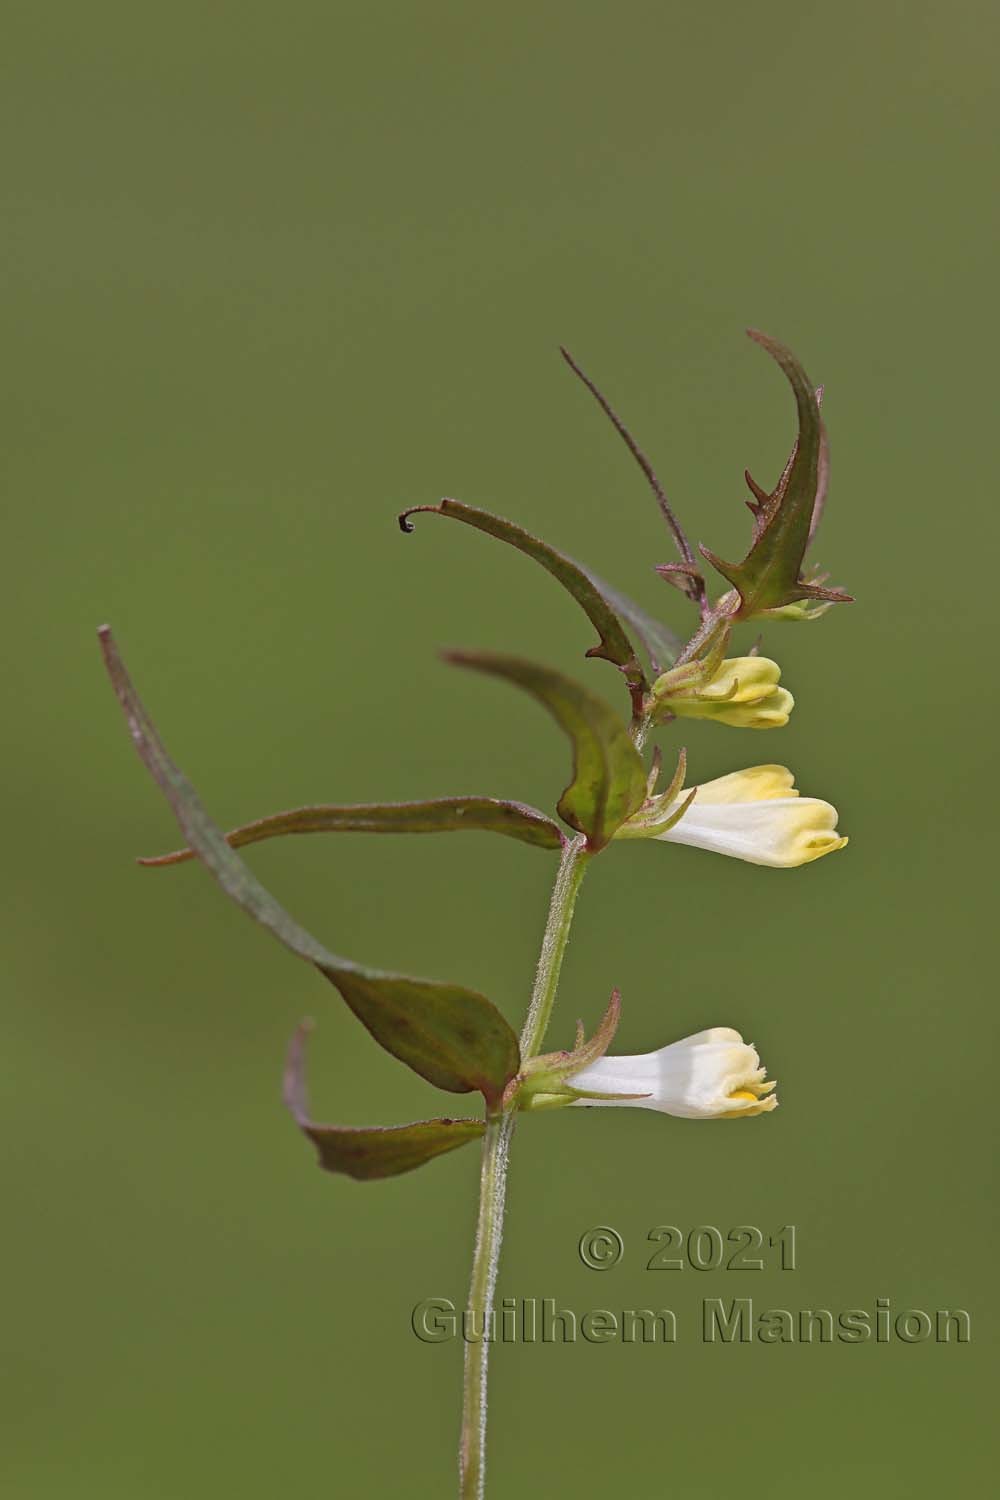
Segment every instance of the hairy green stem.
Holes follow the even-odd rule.
[[[502,1239],[509,1149],[517,1108],[509,1106],[504,1111],[488,1113],[482,1147],[479,1212],[465,1325],[463,1404],[460,1452],[460,1500],[479,1500],[484,1495],[488,1360],[496,1278]],[[566,844],[554,886],[529,1009],[521,1037],[522,1062],[540,1052],[553,1007],[577,895],[589,857],[583,835]]]
[[[482,1148],[479,1211],[466,1318],[463,1326],[464,1350],[463,1410],[459,1463],[461,1500],[480,1500],[484,1493],[489,1341],[489,1324],[492,1317],[496,1277],[502,1238],[508,1152],[515,1119],[514,1110],[488,1117]]]
[[[565,846],[551,898],[548,917],[538,963],[532,997],[520,1041],[522,1064],[541,1051],[556,995],[563,958],[567,944],[577,895],[589,857],[584,836],[580,834]]]

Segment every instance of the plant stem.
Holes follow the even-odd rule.
[[[502,1240],[509,1150],[517,1109],[509,1106],[503,1111],[489,1111],[482,1146],[479,1213],[465,1325],[463,1403],[459,1464],[461,1500],[480,1500],[484,1494],[487,1405],[487,1372],[496,1278]],[[585,839],[580,835],[565,846],[553,890],[530,1005],[521,1038],[522,1063],[541,1050],[555,999],[562,962],[568,940],[576,898],[589,857]]]
[[[562,962],[568,940],[577,895],[589,858],[584,837],[580,834],[565,846],[551,898],[547,922],[538,963],[532,997],[520,1041],[522,1063],[540,1052],[551,1015],[559,980]]]
[[[489,1326],[492,1316],[496,1276],[502,1238],[508,1152],[515,1119],[514,1111],[488,1116],[482,1148],[479,1211],[464,1336],[464,1370],[462,1428],[459,1460],[461,1500],[480,1500],[484,1493],[487,1402],[487,1368],[490,1345]]]

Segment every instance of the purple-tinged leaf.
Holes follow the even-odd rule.
[[[582,1066],[587,1066],[604,1056],[615,1037],[621,1019],[621,1000],[620,991],[616,988],[612,991],[606,1011],[590,1039],[585,1039],[583,1023],[578,1021],[576,1045],[574,1049],[574,1060],[580,1060]]]
[[[572,742],[574,767],[573,778],[559,800],[558,811],[569,825],[586,835],[589,847],[595,851],[607,844],[617,830],[645,801],[647,772],[624,724],[615,712],[601,699],[557,671],[522,659],[491,652],[445,652],[447,661],[509,680],[529,692],[549,711]]]
[[[798,454],[799,442],[797,437],[774,489],[770,493],[758,485],[748,469],[744,471],[745,481],[755,500],[744,502],[756,519],[762,508],[772,507],[783,499],[792,467]],[[817,492],[811,520],[807,545],[811,544],[819,524],[825,504],[829,478],[828,453],[819,467]],[[824,389],[821,385],[814,390],[817,406],[821,408]]]
[[[648,664],[654,679],[675,662],[683,647],[681,639],[662,622],[651,616],[630,598],[610,586],[591,572],[587,575],[600,589],[604,598],[616,611],[620,619],[631,629]]]
[[[674,562],[654,565],[654,571],[667,582],[678,589],[690,597],[690,586],[693,578],[703,579],[700,570],[688,564]]]
[[[402,1174],[482,1136],[485,1127],[483,1120],[439,1118],[390,1127],[350,1127],[316,1123],[310,1119],[304,1072],[305,1040],[311,1028],[310,1023],[304,1023],[296,1032],[289,1047],[284,1079],[284,1101],[296,1123],[317,1149],[319,1165],[326,1170],[347,1175],[357,1180],[375,1180]]]
[[[455,1094],[479,1090],[490,1104],[498,1102],[508,1081],[518,1072],[520,1057],[517,1037],[498,1009],[480,993],[450,984],[387,974],[344,964],[320,967],[378,1043],[434,1085]]]
[[[615,1037],[621,1018],[621,992],[616,988],[612,992],[608,1005],[593,1035],[587,1039],[582,1021],[578,1021],[574,1048],[539,1056],[526,1065],[528,1069],[543,1068],[548,1072],[560,1073],[564,1077],[580,1071],[605,1055]]]
[[[232,849],[283,835],[328,832],[397,833],[429,833],[463,831],[484,831],[500,833],[538,847],[557,850],[566,840],[556,823],[541,812],[523,804],[484,797],[454,797],[420,802],[343,805],[316,805],[280,812],[235,828],[224,836]],[[149,868],[180,864],[195,857],[191,847],[154,857],[139,858],[138,863]]]
[[[828,477],[828,449],[817,392],[790,350],[756,330],[749,330],[750,337],[772,355],[790,382],[796,401],[799,429],[796,445],[775,490],[768,495],[747,476],[756,499],[748,503],[754,517],[752,545],[741,563],[727,563],[703,546],[700,551],[737,591],[741,601],[734,617],[740,620],[808,598],[850,603],[852,597],[839,590],[824,588],[801,577],[806,549],[823,505]]]
[[[345,1174],[357,1180],[377,1180],[404,1174],[483,1135],[484,1123],[474,1119],[440,1117],[392,1127],[349,1127],[303,1124],[301,1129],[316,1145],[320,1166],[330,1172]]]
[[[477,992],[441,982],[421,980],[364,968],[329,951],[291,917],[246,866],[208,815],[190,782],[170,759],[131,682],[108,627],[98,632],[109,675],[126,717],[137,752],[166,797],[189,844],[227,895],[293,952],[315,965],[334,986],[380,1045],[436,1086],[452,1092],[481,1091],[489,1102],[497,1101],[519,1065],[518,1041],[509,1025],[493,1004]]]
[[[704,579],[697,565],[688,539],[649,460],[602,392],[576,362],[566,348],[561,346],[560,351],[567,364],[593,396],[623,441],[642,471],[652,491],[681,556],[680,576],[672,580],[694,603],[704,618],[707,611]]]
[[[637,705],[648,684],[628,631],[633,630],[652,656],[654,675],[673,661],[680,647],[676,637],[620,592],[611,588],[590,570],[508,520],[447,497],[435,506],[415,506],[399,515],[400,528],[406,532],[414,530],[409,518],[418,513],[435,514],[461,521],[518,549],[544,567],[577,601],[596,629],[601,640],[585,654],[610,661],[622,670]]]

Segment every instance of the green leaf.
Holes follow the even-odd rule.
[[[599,634],[600,642],[585,654],[608,660],[622,670],[636,701],[649,686],[626,626],[636,633],[651,655],[654,676],[674,661],[682,646],[678,639],[621,593],[608,587],[596,574],[508,520],[447,497],[437,505],[413,507],[399,515],[400,528],[409,533],[414,529],[408,517],[418,513],[436,514],[459,520],[517,548],[545,568],[578,602]]]
[[[106,664],[138,753],[163,792],[187,841],[227,895],[293,952],[315,965],[338,989],[346,1002],[380,1044],[434,1085],[453,1092],[481,1091],[489,1102],[496,1102],[520,1065],[517,1038],[499,1011],[481,994],[453,985],[365,969],[329,951],[293,919],[252,873],[208,815],[189,781],[170,759],[133,686],[108,627],[98,632]]]
[[[741,563],[724,562],[703,546],[702,553],[738,591],[741,602],[735,618],[743,618],[810,598],[849,603],[852,597],[839,590],[826,588],[801,578],[801,570],[814,519],[825,493],[828,473],[828,449],[816,391],[800,364],[787,348],[757,331],[749,329],[749,336],[773,356],[788,379],[796,399],[799,433],[795,450],[775,490],[767,495],[751,483],[756,499],[748,503],[755,519],[751,549]]]
[[[232,849],[283,835],[327,832],[402,833],[428,833],[462,831],[487,831],[502,834],[538,847],[556,849],[565,842],[558,825],[544,814],[523,804],[484,797],[456,797],[409,803],[308,806],[280,812],[238,827],[224,835]],[[173,865],[195,858],[193,849],[187,848],[159,856],[138,859],[138,863],[149,868]]]
[[[674,663],[681,652],[684,644],[679,637],[664,624],[648,614],[631,599],[598,578],[596,574],[588,572],[588,576],[600,589],[604,598],[616,611],[618,615],[632,631],[646,657],[654,679]]]
[[[623,722],[603,700],[555,670],[522,659],[488,652],[446,652],[448,661],[506,679],[530,692],[551,714],[569,737],[573,746],[574,776],[558,802],[558,812],[570,826],[586,835],[591,850],[600,850],[612,837],[615,831],[645,800],[647,779],[643,764]]]
[[[386,974],[340,963],[335,967],[319,965],[378,1043],[438,1088],[457,1093],[479,1090],[491,1105],[499,1100],[507,1083],[519,1070],[520,1057],[517,1037],[497,1008],[479,993],[453,985]]]
[[[406,1173],[437,1157],[480,1137],[484,1130],[483,1122],[473,1119],[441,1117],[393,1127],[344,1127],[300,1123],[303,1131],[317,1147],[320,1165],[327,1171],[346,1174],[357,1180],[376,1180]]]
[[[284,1102],[300,1128],[316,1147],[320,1166],[326,1170],[347,1175],[357,1180],[375,1180],[404,1173],[482,1136],[485,1127],[483,1120],[438,1118],[391,1127],[347,1127],[316,1123],[310,1119],[304,1071],[306,1038],[312,1027],[308,1021],[298,1028],[289,1047],[284,1080]]]

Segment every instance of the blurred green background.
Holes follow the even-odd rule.
[[[622,1051],[646,1050],[710,1024],[740,1027],[781,1082],[781,1111],[753,1124],[696,1125],[634,1111],[576,1112],[521,1122],[499,1293],[589,1307],[673,1306],[682,1326],[677,1346],[502,1347],[494,1361],[490,1497],[669,1493],[708,1500],[750,1484],[775,1497],[960,1493],[984,1473],[994,1421],[985,1367],[997,1281],[990,1189],[996,1040],[992,1030],[995,705],[986,642],[998,525],[988,432],[995,417],[995,9],[985,3],[710,6],[639,4],[28,4],[11,0],[0,64],[3,253],[2,464],[6,501],[4,1210],[3,1471],[20,1500],[262,1500],[277,1493],[451,1495],[460,1349],[418,1343],[408,1317],[422,1297],[464,1297],[478,1172],[474,1150],[379,1186],[322,1176],[277,1101],[283,1048],[302,1014],[318,1017],[311,1067],[316,1114],[345,1122],[394,1122],[456,1106],[378,1050],[330,989],[230,906],[200,869],[140,872],[131,858],[175,845],[171,817],[133,753],[99,663],[94,628],[108,618],[167,742],[224,825],[297,803],[491,792],[551,807],[567,775],[565,743],[535,706],[501,684],[451,672],[434,655],[446,643],[533,652],[625,704],[612,668],[582,661],[591,628],[543,572],[489,539],[430,517],[403,539],[395,511],[451,493],[526,523],[680,625],[686,605],[650,571],[671,549],[639,472],[555,350],[566,341],[632,425],[696,537],[734,558],[750,533],[740,471],[775,477],[793,434],[792,399],[777,369],[742,336],[749,322],[790,343],[825,390],[834,479],[818,557],[859,600],[815,625],[767,632],[799,704],[781,738],[694,724],[684,734],[698,779],[776,757],[840,810],[849,850],[796,873],[771,872],[683,849],[627,845],[594,869],[583,892],[552,1044],[623,989]],[[294,839],[252,851],[252,865],[306,925],[351,957],[482,988],[516,1024],[524,1009],[554,863],[544,852],[479,835],[458,839]],[[970,1344],[705,1347],[697,1336],[700,1299],[748,1295],[761,1307],[967,1307]],[[647,1273],[650,1227],[798,1225],[798,1271]],[[579,1263],[579,1234],[599,1223],[622,1232],[626,1257],[603,1275]]]

